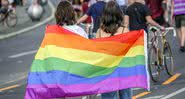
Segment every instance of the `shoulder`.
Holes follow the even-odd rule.
[[[94,8],[97,4],[95,3],[91,5],[90,8]]]
[[[84,29],[77,25],[71,25],[67,26],[63,26],[64,28],[77,34],[82,36],[86,38],[88,38],[87,34]]]
[[[101,35],[100,33],[101,29],[99,28],[96,33],[96,38],[101,38],[100,34]]]
[[[123,27],[119,27],[117,31],[116,35],[124,33],[124,29],[126,28]]]

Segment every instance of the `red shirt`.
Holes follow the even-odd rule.
[[[162,6],[162,1],[164,0],[145,0],[147,5],[150,9],[151,10],[152,18],[156,18],[164,14],[164,12]]]
[[[88,8],[88,3],[86,2],[82,4],[82,8],[83,14],[86,14],[87,11],[89,7]],[[91,23],[91,17],[89,16],[85,21],[85,23]]]

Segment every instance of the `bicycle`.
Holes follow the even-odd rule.
[[[15,27],[17,23],[17,19],[18,21],[17,17],[18,16],[14,13],[12,9],[8,9],[5,13],[1,13],[0,16],[0,23],[4,23],[5,25],[5,22],[7,26],[10,27]]]
[[[174,62],[172,53],[170,45],[166,38],[166,34],[171,30],[173,30],[174,36],[176,36],[176,32],[174,28],[172,27],[166,28],[165,31],[161,31],[154,27],[151,27],[149,31],[151,31],[148,33],[152,34],[152,38],[151,38],[149,43],[148,58],[149,73],[151,78],[153,82],[157,82],[159,81],[161,70],[162,72],[165,68],[166,73],[170,76],[172,76],[174,72]],[[161,42],[161,46],[159,43],[159,39],[162,39],[160,40]]]

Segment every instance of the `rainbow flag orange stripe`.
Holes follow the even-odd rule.
[[[46,99],[55,98],[70,97],[86,95],[95,94],[114,91],[129,88],[149,88],[147,68],[145,58],[146,51],[145,50],[145,38],[143,30],[135,31],[131,32],[110,37],[104,38],[95,39],[91,40],[84,38],[61,27],[56,25],[47,25],[45,36],[32,64],[30,72],[28,78],[28,82],[26,90],[25,99]]]

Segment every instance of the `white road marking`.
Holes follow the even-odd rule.
[[[142,99],[159,99],[165,96],[163,95],[158,95],[160,96],[155,96],[144,98]]]
[[[11,80],[6,82],[2,84],[0,84],[0,87],[5,85],[8,84],[22,80],[26,78],[27,76],[27,72],[24,72],[23,75],[25,75],[21,77],[14,80]]]
[[[133,91],[139,90],[143,88],[132,88]]]
[[[160,99],[168,99],[175,96],[176,95],[181,93],[185,91],[185,87],[183,88],[181,88],[181,89],[170,94]]]
[[[98,95],[94,95],[90,97],[88,96],[83,96],[82,99],[95,99],[96,97],[100,97],[102,95],[100,94],[96,94]]]
[[[24,62],[21,60],[20,60],[16,62],[19,63],[19,64]]]
[[[0,36],[0,39],[3,39],[11,37],[17,35],[24,33],[26,33],[26,32],[36,28],[50,21],[54,18],[55,8],[53,4],[49,1],[48,3],[52,11],[52,13],[50,17],[37,24],[27,28],[14,32],[9,34],[3,35]]]
[[[28,55],[33,54],[37,52],[37,50],[33,50],[33,51],[24,52],[17,54],[9,56],[8,58],[18,58],[19,57]]]

